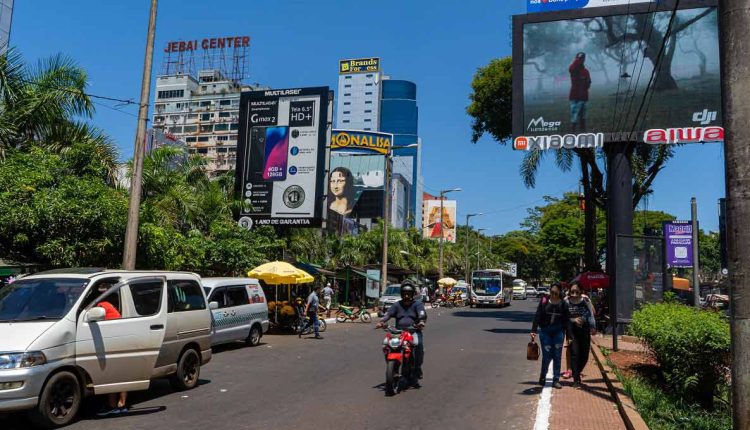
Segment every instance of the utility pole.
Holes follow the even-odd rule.
[[[481,236],[481,232],[487,230],[484,228],[479,228],[481,229],[477,229],[477,239],[476,243],[477,255],[477,270],[481,270],[480,265],[480,252]]]
[[[750,272],[750,231],[747,227],[750,220],[750,174],[750,130],[747,125],[750,121],[750,59],[747,55],[747,48],[750,44],[750,10],[747,6],[747,0],[719,0],[720,51],[721,55],[722,114],[725,131],[724,151],[725,155],[727,232],[731,313],[731,364],[733,429],[750,429],[750,393]]]
[[[694,305],[696,308],[700,308],[700,278],[699,255],[699,236],[698,231],[697,208],[697,202],[694,196],[691,200],[691,212],[692,240],[693,278],[693,293]]]
[[[470,233],[469,222],[471,217],[480,216],[484,214],[480,213],[474,213],[472,214],[467,214],[466,217],[466,226],[465,224],[466,229],[465,248],[465,279],[466,283],[470,285],[470,272],[469,249],[469,245]]]
[[[390,219],[391,181],[392,159],[392,151],[389,151],[387,155],[386,155],[384,195],[383,234],[383,241],[381,263],[381,272],[380,291],[382,295],[387,287],[388,277],[387,279],[388,259],[388,234]]]
[[[158,6],[158,0],[151,0],[150,12],[143,70],[141,92],[136,134],[135,138],[133,168],[131,181],[129,206],[123,254],[123,270],[135,270],[139,222],[139,214],[141,195],[143,162],[145,147],[144,143],[148,118],[148,107],[150,91],[156,19]]]
[[[438,279],[442,279],[444,277],[443,262],[443,253],[444,231],[445,226],[443,220],[443,215],[445,194],[451,192],[462,191],[462,188],[454,188],[456,189],[442,190],[440,192],[440,227],[439,250],[439,275]]]

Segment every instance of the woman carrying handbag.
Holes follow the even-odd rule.
[[[539,384],[544,386],[550,362],[553,362],[553,387],[557,389],[563,388],[559,381],[560,377],[561,362],[563,341],[569,318],[567,303],[562,299],[560,283],[555,283],[550,289],[550,296],[541,300],[536,312],[531,331],[531,338],[534,342],[538,334],[542,351],[542,360]]]

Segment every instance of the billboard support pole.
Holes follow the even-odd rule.
[[[147,127],[154,45],[155,30],[158,5],[158,0],[151,0],[147,39],[142,77],[142,81],[140,101],[136,133],[128,213],[123,252],[123,270],[135,270],[139,223],[139,213],[141,198],[143,165],[145,146],[144,141]]]
[[[750,428],[750,375],[750,278],[747,271],[750,266],[750,231],[746,227],[750,214],[750,172],[746,167],[750,161],[750,153],[747,149],[750,142],[750,105],[747,100],[747,95],[750,91],[750,60],[741,46],[750,46],[750,11],[745,0],[719,0],[719,9],[722,103],[723,120],[725,129],[724,152],[725,156],[727,237],[728,251],[728,270],[730,290],[731,370],[733,428],[740,429]]]
[[[444,275],[443,266],[443,258],[444,252],[443,254],[444,231],[443,215],[444,205],[444,191],[440,191],[440,227],[439,250],[439,274],[438,279],[442,279]]]
[[[388,254],[388,232],[390,220],[389,212],[390,214],[391,184],[392,157],[393,155],[392,150],[390,150],[386,156],[385,171],[384,199],[383,228],[383,240],[381,264],[381,280],[380,284],[381,296],[385,291],[387,284]]]
[[[699,309],[700,305],[700,279],[699,256],[699,242],[697,212],[697,202],[694,196],[691,200],[691,209],[692,239],[693,245],[692,249],[693,265],[693,292],[694,306]]]
[[[618,235],[632,235],[633,211],[632,168],[628,149],[631,143],[625,142],[611,143],[607,148],[607,218],[608,222],[607,249],[607,264],[611,282],[610,289],[610,314],[613,330],[613,349],[617,350],[617,335],[619,330],[618,313],[629,315],[632,310],[632,303],[629,309],[624,305],[634,301],[627,299],[633,295],[632,270],[628,270],[628,265],[619,270],[618,251],[622,251],[623,255],[629,256],[632,263],[632,243],[625,243],[618,249],[617,239]],[[628,258],[622,260],[627,263]]]

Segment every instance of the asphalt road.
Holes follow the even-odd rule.
[[[154,381],[149,392],[131,393],[133,408],[127,416],[96,418],[97,399],[88,400],[80,420],[67,428],[74,430],[95,429],[262,429],[286,427],[332,429],[344,428],[475,429],[532,429],[539,390],[533,385],[538,375],[538,362],[525,361],[525,350],[536,300],[530,299],[503,309],[430,309],[425,337],[426,355],[422,388],[409,390],[392,397],[384,397],[383,386],[385,368],[381,347],[383,332],[373,330],[374,324],[349,323],[329,325],[323,340],[299,339],[295,336],[265,336],[261,345],[254,348],[235,346],[223,347],[215,351],[212,362],[202,369],[200,386],[189,392],[173,392],[166,381]],[[30,426],[22,415],[0,417],[0,428],[7,430],[26,429]]]

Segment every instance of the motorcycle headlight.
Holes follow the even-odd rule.
[[[389,346],[392,348],[396,348],[400,347],[401,343],[400,339],[398,338],[393,338],[389,340]]]
[[[0,353],[0,370],[5,369],[11,369],[28,368],[45,364],[47,361],[45,355],[39,351],[34,352],[14,353]]]

